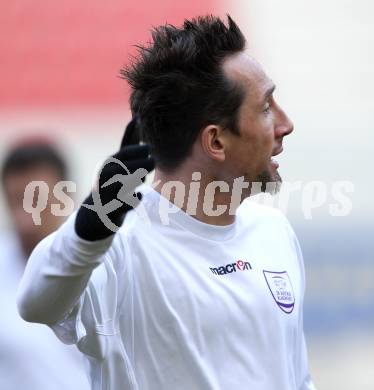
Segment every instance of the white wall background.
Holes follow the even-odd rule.
[[[248,38],[249,50],[263,65],[268,74],[277,84],[276,97],[294,122],[296,131],[284,141],[285,151],[280,157],[283,176],[286,180],[324,180],[330,183],[336,180],[352,180],[355,186],[352,217],[367,218],[374,215],[374,206],[370,195],[374,189],[374,184],[371,178],[372,162],[370,158],[374,142],[373,114],[374,104],[374,17],[374,3],[367,0],[350,1],[344,0],[315,1],[295,0],[236,0],[231,3],[232,15],[244,29]],[[320,213],[321,219],[327,213]]]

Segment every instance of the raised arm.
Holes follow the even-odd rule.
[[[144,181],[146,174],[152,170],[154,165],[148,145],[130,144],[135,139],[136,123],[133,119],[126,129],[119,152],[106,161],[100,173],[96,187],[76,212],[55,232],[40,242],[32,253],[25,270],[18,292],[17,303],[20,314],[26,321],[44,323],[50,325],[55,324],[66,316],[74,306],[83,292],[88,282],[92,272],[103,260],[105,254],[112,244],[115,233],[121,225],[127,212],[139,203],[140,195],[134,193],[136,187]]]

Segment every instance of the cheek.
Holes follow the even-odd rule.
[[[272,132],[270,133],[269,133],[266,139],[266,143],[265,143],[267,151],[268,151],[268,153],[269,157],[272,153],[274,145],[274,139],[273,132]]]
[[[269,154],[271,154],[273,148],[274,140],[274,131],[273,127],[270,122],[268,125],[263,128],[261,140],[262,144],[262,147],[264,152],[268,151]]]
[[[253,141],[252,148],[251,147],[252,152],[250,157],[251,161],[251,165],[252,171],[255,175],[261,174],[263,172],[268,170],[271,156],[273,148],[273,136],[271,132],[267,132],[262,134],[262,136]]]
[[[271,131],[266,131],[261,132],[258,137],[254,137],[249,143],[250,154],[257,163],[261,164],[264,160],[268,160],[272,153],[273,147],[273,135]]]

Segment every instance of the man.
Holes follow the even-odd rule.
[[[5,390],[17,390],[21,389],[36,390],[81,390],[88,389],[88,382],[84,371],[82,359],[76,351],[59,343],[51,330],[44,326],[33,324],[28,324],[20,318],[16,305],[16,292],[29,256],[36,245],[45,237],[58,228],[62,221],[61,217],[57,217],[52,214],[48,206],[42,216],[42,222],[38,227],[34,224],[31,215],[25,212],[23,208],[23,199],[26,186],[34,180],[40,180],[47,184],[51,191],[57,182],[66,178],[67,172],[64,160],[51,144],[45,140],[35,138],[20,141],[7,153],[2,168],[1,177],[5,198],[13,228],[0,234],[0,310],[1,314],[0,333],[0,388]],[[47,203],[49,207],[55,200],[50,196]]]
[[[49,324],[63,341],[75,344],[89,358],[92,389],[205,389],[314,390],[308,371],[302,321],[304,283],[303,261],[296,237],[284,216],[280,212],[242,201],[254,192],[257,182],[263,190],[271,183],[275,191],[281,182],[273,156],[282,152],[282,139],[293,131],[293,125],[273,98],[274,86],[259,64],[245,53],[245,39],[231,17],[226,26],[218,17],[201,17],[184,23],[182,28],[166,25],[153,30],[153,42],[140,50],[138,61],[122,72],[132,87],[131,104],[133,119],[126,131],[120,150],[103,167],[98,183],[86,201],[61,229],[42,242],[33,253],[19,293],[19,310],[26,320]],[[134,195],[135,188],[155,163],[154,189],[149,187]],[[137,136],[150,145],[138,144]]]

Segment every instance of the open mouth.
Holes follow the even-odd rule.
[[[279,166],[279,164],[275,159],[271,158],[270,159],[270,163],[274,168],[278,168]]]
[[[271,157],[270,158],[270,163],[274,168],[278,168],[279,167],[279,163],[272,157],[279,155],[283,151],[283,147],[281,147],[281,148],[274,152],[273,153]]]

